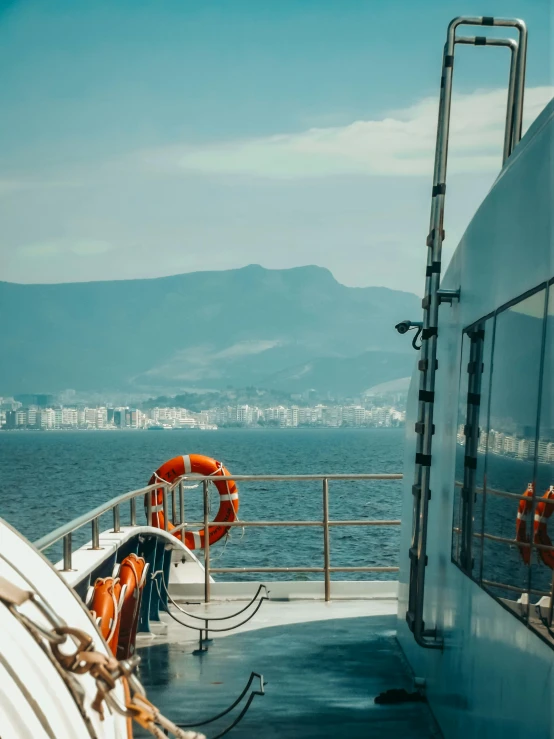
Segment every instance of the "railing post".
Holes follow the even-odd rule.
[[[328,479],[323,479],[323,531],[324,539],[323,543],[324,553],[324,573],[325,601],[329,603],[331,595],[330,568],[330,552],[329,529],[329,486]]]
[[[120,514],[119,505],[115,505],[113,509],[113,519],[114,533],[120,533]]]
[[[146,500],[147,508],[146,512],[147,520],[147,525],[152,527],[152,494],[158,491],[149,491],[146,496]]]
[[[204,560],[205,576],[204,580],[205,602],[206,603],[210,602],[210,554],[209,531],[209,482],[205,479],[203,482],[203,497],[204,519]]]
[[[63,571],[68,572],[72,571],[72,533],[70,532],[64,536],[63,543]]]
[[[92,519],[92,549],[97,550],[101,549],[99,542],[99,517]]]
[[[171,492],[171,498],[172,518],[172,522],[175,526],[176,522],[177,517],[176,512],[176,502],[175,487],[172,487]]]
[[[164,530],[168,532],[168,518],[169,520],[168,511],[168,489],[167,485],[164,485],[163,489],[163,506],[164,526]]]
[[[136,499],[134,496],[130,501],[130,525],[132,526],[136,526],[137,524],[136,505]]]
[[[180,516],[179,523],[182,524],[185,522],[184,493],[184,484],[182,479],[179,484],[179,498]],[[184,541],[184,531],[181,539]]]

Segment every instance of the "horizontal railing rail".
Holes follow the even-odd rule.
[[[38,550],[43,551],[59,541],[67,535],[72,533],[78,529],[91,522],[108,512],[112,511],[125,502],[136,500],[137,497],[141,496],[160,488],[160,483],[136,490],[125,493],[112,499],[90,511],[52,531],[34,542],[34,545]]]
[[[162,490],[162,505],[165,531],[169,531],[170,508],[174,524],[170,532],[174,534],[201,526],[206,531],[214,524],[210,521],[209,484],[215,482],[320,482],[322,486],[322,518],[313,520],[243,521],[216,522],[217,527],[317,527],[323,529],[323,565],[318,567],[211,567],[209,536],[204,537],[204,568],[205,572],[204,593],[205,601],[210,602],[211,573],[324,573],[325,600],[330,600],[331,572],[356,573],[386,573],[399,571],[397,566],[367,566],[337,567],[330,564],[330,541],[329,532],[331,527],[370,526],[400,526],[400,520],[377,520],[363,519],[331,520],[329,516],[329,482],[334,481],[394,481],[403,479],[400,473],[378,473],[372,474],[243,475],[219,475],[215,476],[185,475],[170,483],[162,481],[118,496],[60,527],[35,541],[36,548],[43,551],[63,539],[63,570],[68,571],[72,570],[73,533],[87,524],[92,524],[92,549],[99,549],[100,517],[111,511],[113,515],[114,534],[121,532],[120,505],[130,502],[130,526],[137,526],[136,499],[145,496],[146,525],[152,526],[153,519],[152,492]],[[186,522],[184,497],[185,485],[188,481],[203,485],[203,521]]]
[[[525,493],[521,494],[488,487],[485,488],[477,486],[473,489],[475,493],[481,495],[492,495],[500,497],[509,498],[516,500],[534,501],[541,502],[542,494],[535,493],[534,495],[529,496]],[[455,487],[461,489],[463,488],[463,482],[457,481],[455,483]]]

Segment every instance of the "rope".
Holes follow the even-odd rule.
[[[136,656],[128,660],[119,661],[113,656],[95,650],[93,639],[86,631],[65,625],[57,614],[40,606],[38,593],[34,590],[28,591],[23,590],[4,578],[0,577],[0,600],[8,606],[12,614],[37,639],[46,639],[49,646],[48,656],[65,672],[80,675],[88,673],[95,679],[97,693],[90,707],[104,720],[104,704],[120,715],[132,719],[157,739],[164,739],[168,734],[180,739],[205,739],[205,735],[192,731],[184,731],[162,714],[145,696],[143,687],[133,673],[140,659]],[[52,626],[50,631],[19,612],[18,608],[30,599]],[[120,680],[127,686],[125,703],[121,705],[113,694],[114,689]],[[70,642],[75,650],[71,653],[60,650],[60,644]]]
[[[213,561],[218,561],[223,556],[227,544],[227,540],[231,538],[231,528],[227,528],[225,535],[225,544],[223,550],[215,557]],[[217,462],[218,468],[205,477],[217,477],[224,469],[223,463]],[[214,487],[217,491],[214,480],[208,480],[208,485],[213,485],[213,488],[210,488],[209,497],[209,510],[211,510],[213,503],[211,497]],[[240,522],[238,513],[234,508],[233,502],[230,498],[230,503],[233,508],[234,514],[234,521]],[[228,495],[231,495],[229,487],[229,480],[224,480]],[[204,536],[209,535],[209,529],[211,524],[217,526],[217,522],[212,522],[208,526],[208,532],[204,532]],[[245,534],[245,527],[242,528],[241,542]],[[189,488],[192,489],[199,487],[199,483]],[[203,529],[198,530],[203,532]],[[185,485],[185,489],[188,489]]]
[[[117,599],[115,595],[115,584],[120,580],[118,578],[114,580],[110,589],[110,596],[111,594],[114,610],[114,615],[110,631],[106,640],[109,644],[115,633],[118,624],[119,618],[119,605]]]
[[[227,527],[227,530],[224,536],[224,540],[225,539],[223,548],[216,556],[212,558],[212,562],[216,562],[220,560],[223,556],[225,552],[228,542],[232,538],[231,533],[231,529]]]
[[[213,558],[214,563],[218,561],[224,556],[227,545],[229,539],[232,539],[231,527],[227,527],[225,533],[225,541],[223,549],[220,553]],[[209,478],[216,477],[224,470],[224,466],[222,462],[217,461],[217,468],[211,474],[204,476]],[[199,533],[204,531],[204,537],[209,536],[209,530],[211,525],[217,526],[217,522],[212,522],[208,524],[208,531],[206,532],[203,528],[191,533]],[[157,481],[167,485],[168,481],[161,477],[156,470],[152,475]],[[238,513],[234,508],[233,502],[230,498],[230,503],[233,508],[234,514],[233,520],[240,523],[240,519]],[[211,488],[208,496],[209,500],[209,510],[213,508],[213,503],[211,496],[213,492],[213,488]],[[200,483],[188,486],[182,483],[184,489],[195,489],[199,487]],[[239,541],[243,541],[245,534],[245,527],[241,527],[241,535]],[[230,495],[229,482],[227,479],[225,483],[228,495]],[[216,486],[214,480],[208,480],[208,485]],[[153,512],[151,517],[158,516],[158,512]],[[157,522],[160,519],[156,518]]]
[[[163,716],[155,706],[143,696],[139,694],[134,697],[134,707],[140,711],[140,714],[135,718],[136,722],[158,739],[166,739],[168,731],[178,739],[205,739],[205,736],[193,731],[184,731],[170,720]],[[154,724],[158,723],[159,727]]]

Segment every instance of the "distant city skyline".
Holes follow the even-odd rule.
[[[479,435],[479,440],[477,449],[478,453],[483,454],[489,453],[523,460],[534,459],[536,451],[538,461],[543,463],[554,462],[554,439],[551,434],[547,436],[541,436],[538,440],[538,448],[536,439],[527,437],[521,434],[508,433],[490,427],[489,432],[482,430]],[[464,424],[460,424],[457,429],[456,441],[459,446],[465,446],[466,441]]]
[[[336,427],[390,427],[403,425],[405,418],[405,408],[392,405],[356,404],[345,405],[337,404],[298,405],[286,406],[282,405],[262,407],[245,404],[216,406],[195,412],[181,406],[165,406],[146,409],[126,406],[56,406],[52,407],[24,406],[17,402],[20,407],[9,410],[0,409],[0,430],[48,430],[95,429],[100,430],[121,429],[187,429],[216,430],[220,427],[252,427],[269,426],[281,428],[295,428],[305,426]]]
[[[448,21],[460,12],[459,0],[400,1],[355,0],[257,3],[252,0],[136,4],[130,0],[54,0],[49,4],[28,0],[24,3],[4,3],[0,9],[0,51],[4,102],[0,133],[0,196],[2,280],[45,283],[146,277],[235,268],[254,263],[277,269],[316,263],[329,269],[340,283],[352,286],[382,285],[420,294],[423,289],[440,61]],[[457,50],[446,220],[445,266],[468,222],[499,171],[508,63],[506,49],[470,49]],[[553,69],[543,62],[551,56],[551,5],[549,0],[487,0],[487,14],[524,17],[529,28],[526,104],[527,125],[553,94]]]

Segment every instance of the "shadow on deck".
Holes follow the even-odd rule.
[[[191,643],[172,642],[142,647],[140,675],[149,697],[163,713],[177,723],[205,719],[220,712],[238,696],[252,671],[262,673],[267,684],[265,697],[256,697],[245,718],[229,735],[235,739],[335,739],[340,736],[356,739],[386,738],[424,739],[441,736],[425,702],[383,706],[374,704],[375,696],[390,688],[412,689],[412,682],[395,638],[395,615],[368,616],[291,624],[247,631],[215,640],[208,653],[194,657]],[[215,736],[231,722],[230,715],[202,729],[209,738]],[[136,737],[148,736],[135,732]]]

